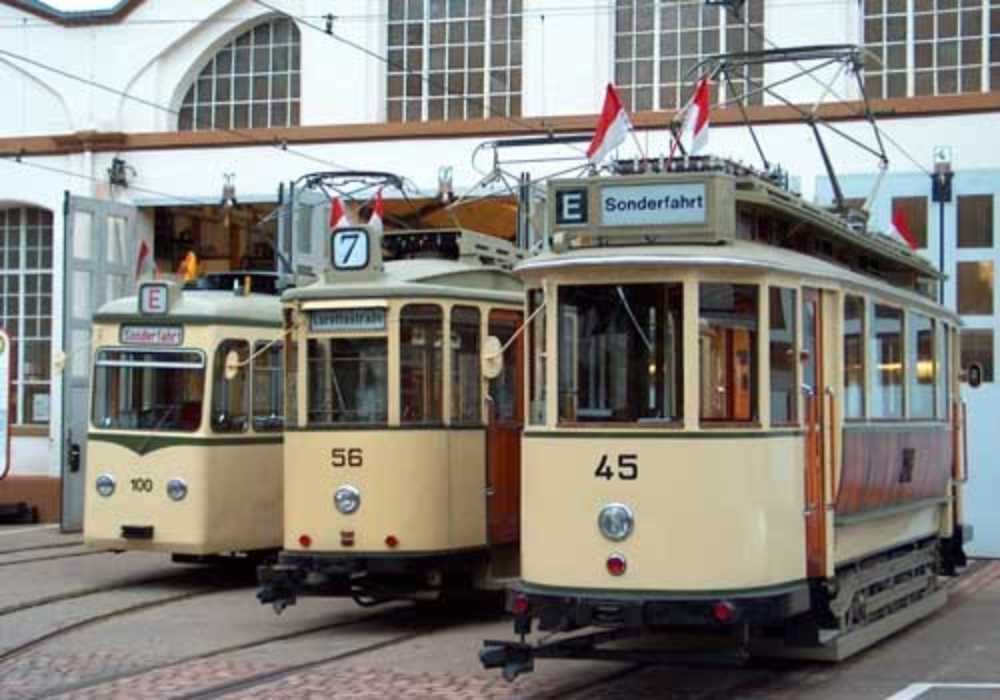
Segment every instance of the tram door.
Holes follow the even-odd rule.
[[[521,436],[523,425],[523,334],[505,350],[503,370],[500,375],[489,382],[487,445],[487,535],[489,543],[494,545],[515,542],[519,539]],[[488,333],[498,338],[503,345],[507,344],[521,325],[522,314],[513,311],[493,310],[489,316]]]
[[[137,249],[137,208],[116,202],[72,196],[66,193],[65,220],[63,326],[63,352],[66,358],[63,373],[61,456],[61,527],[63,531],[79,531],[83,524],[83,509],[86,480],[85,448],[89,417],[89,401],[91,330],[93,313],[106,302],[131,293]]]
[[[826,575],[826,534],[824,486],[824,455],[826,435],[824,430],[823,353],[823,322],[821,308],[821,294],[819,290],[804,288],[802,298],[802,315],[803,341],[802,370],[806,436],[805,443],[805,514],[807,557],[807,575],[811,577],[822,577]]]

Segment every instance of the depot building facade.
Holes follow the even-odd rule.
[[[971,519],[978,532],[972,552],[1000,554],[1000,516],[988,498],[1000,489],[1000,466],[989,462],[1000,443],[988,417],[1000,408],[995,376],[998,243],[995,199],[1000,183],[1000,137],[993,125],[1000,110],[1000,2],[928,0],[745,1],[738,17],[696,1],[611,0],[578,4],[549,0],[207,0],[122,0],[106,10],[66,14],[34,0],[0,0],[0,83],[5,97],[0,114],[0,321],[13,339],[10,403],[11,470],[0,484],[0,504],[25,504],[43,519],[79,528],[86,468],[73,455],[87,433],[90,315],[107,300],[135,292],[137,253],[144,240],[161,272],[173,272],[192,251],[205,271],[274,267],[275,216],[283,185],[315,170],[384,170],[406,176],[433,221],[454,226],[452,215],[434,210],[442,187],[461,194],[480,180],[491,163],[472,160],[477,144],[503,137],[591,131],[608,81],[615,82],[636,126],[637,139],[622,146],[619,156],[668,153],[667,124],[692,91],[697,62],[712,54],[808,45],[853,44],[868,49],[863,81],[882,129],[891,164],[872,204],[871,223],[881,229],[902,208],[925,255],[946,273],[945,302],[964,316],[962,365],[982,364],[985,384],[964,394],[970,415]],[[745,69],[728,84],[714,84],[709,153],[760,163],[735,101],[742,100],[768,160],[785,168],[806,198],[832,202],[833,188],[811,132],[792,108],[756,88],[791,75],[795,66],[775,64]],[[784,97],[830,119],[845,134],[874,144],[857,84],[850,72],[831,66],[778,88]],[[870,153],[832,135],[826,141],[844,197],[863,200],[874,189],[878,163]],[[512,238],[515,219],[509,199],[458,211],[461,225]],[[581,156],[581,146],[547,146],[554,162],[510,165],[539,178]],[[930,180],[936,162],[955,171],[949,201],[933,202]],[[407,225],[409,208],[388,203],[394,225]]]

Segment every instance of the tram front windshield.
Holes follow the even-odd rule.
[[[93,411],[93,423],[97,428],[151,431],[197,431],[201,423],[205,378],[205,361],[202,353],[191,351],[119,349],[99,351],[95,365]]]
[[[308,339],[308,421],[310,425],[357,424],[384,424],[387,420],[387,341],[383,338],[367,338],[357,339],[343,338],[313,339]]]

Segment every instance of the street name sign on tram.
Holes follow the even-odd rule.
[[[309,314],[309,322],[310,330],[314,332],[374,332],[383,331],[386,325],[385,308],[368,307],[366,308],[353,308],[322,310],[314,311]]]

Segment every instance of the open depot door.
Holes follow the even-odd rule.
[[[62,351],[66,357],[62,373],[63,392],[61,433],[58,437],[61,466],[61,529],[65,532],[82,530],[83,508],[86,485],[85,443],[88,427],[91,354],[91,329],[94,312],[106,302],[132,293],[134,284],[134,264],[137,248],[137,208],[117,202],[75,196],[67,192],[64,201],[64,282]]]

